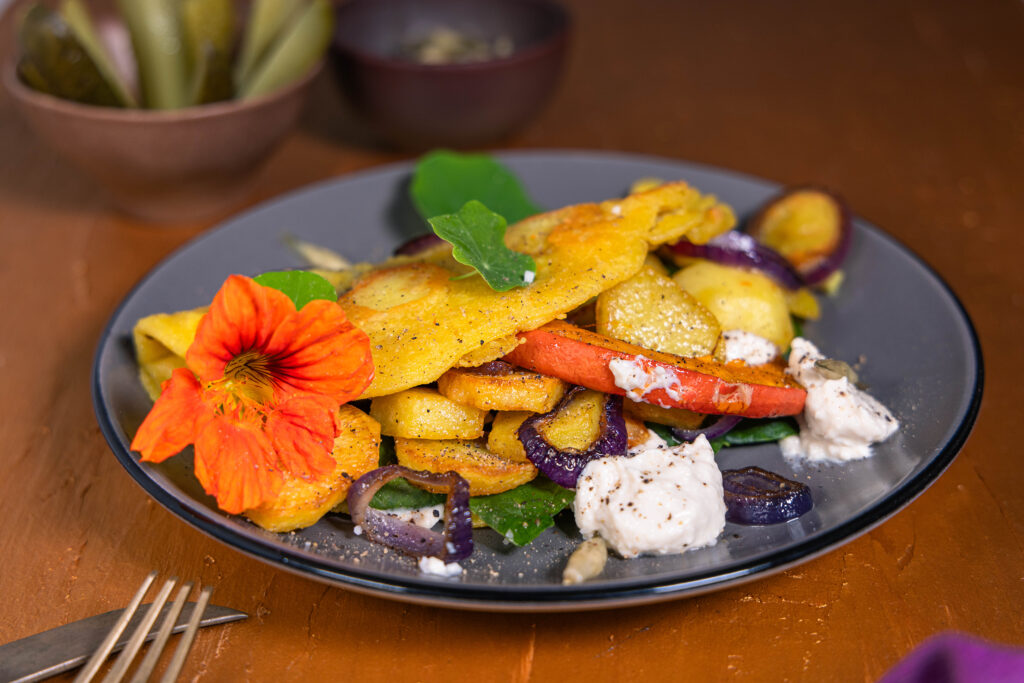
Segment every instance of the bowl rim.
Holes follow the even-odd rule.
[[[513,4],[534,6],[549,12],[555,23],[554,29],[549,36],[521,50],[515,50],[507,56],[474,62],[443,64],[425,64],[410,60],[386,56],[355,46],[351,42],[342,40],[340,33],[341,14],[358,5],[379,4],[374,0],[350,0],[334,8],[336,20],[330,46],[332,51],[344,53],[366,64],[417,74],[453,74],[487,70],[520,64],[559,50],[566,44],[571,29],[571,17],[567,9],[561,4],[552,0],[516,0]]]
[[[307,87],[323,70],[325,59],[318,60],[306,74],[271,93],[244,100],[235,99],[174,109],[156,109],[111,107],[78,102],[35,90],[24,84],[17,75],[15,66],[16,57],[12,56],[4,63],[1,77],[6,90],[16,101],[36,109],[44,109],[61,115],[78,117],[98,121],[113,121],[123,123],[143,123],[165,125],[187,121],[199,121],[266,107],[297,94]]]

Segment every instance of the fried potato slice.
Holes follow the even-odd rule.
[[[568,389],[568,384],[559,379],[520,369],[500,361],[494,361],[478,368],[455,368],[447,372],[438,379],[437,384],[440,393],[455,402],[483,410],[547,412],[554,408]]]
[[[585,390],[577,393],[569,399],[567,403],[560,407],[555,415],[544,419],[537,427],[538,431],[547,443],[559,450],[571,450],[583,451],[590,447],[601,435],[601,419],[604,413],[606,394],[591,390]]]
[[[377,398],[371,402],[370,415],[380,423],[382,434],[396,437],[420,439],[474,439],[483,435],[487,411],[452,401],[434,389],[420,387]]]
[[[789,311],[793,315],[806,320],[816,320],[820,318],[820,306],[814,294],[807,288],[802,288],[795,291],[784,291],[784,293]]]
[[[685,291],[663,272],[650,265],[646,265],[629,279],[600,294],[596,304],[596,332],[647,348],[687,357],[710,355],[714,351],[721,329],[717,319],[695,298]]]
[[[772,279],[760,273],[745,269],[722,265],[708,261],[702,261],[678,271],[672,279],[711,311],[725,330],[740,329],[768,339],[781,349],[787,349],[794,335],[789,309],[784,292]]]
[[[680,408],[667,408],[643,402],[638,402],[626,399],[623,406],[626,415],[642,421],[685,429],[695,429],[699,428],[706,416],[700,413]]]
[[[509,411],[496,413],[487,440],[487,450],[498,456],[514,462],[528,462],[523,445],[518,435],[519,428],[525,420],[534,413],[526,411]]]
[[[627,448],[634,448],[646,442],[650,437],[650,431],[641,419],[625,413],[624,418],[627,435]]]
[[[494,291],[478,276],[452,280],[468,270],[452,260],[450,249],[432,249],[417,256],[396,258],[358,281],[339,301],[351,321],[370,336],[376,374],[364,397],[375,397],[434,382],[471,350],[522,331],[533,329],[563,315],[606,289],[625,280],[640,269],[650,249],[685,236],[699,243],[731,228],[735,220],[730,208],[682,183],[671,183],[647,192],[598,204],[583,204],[532,217],[508,228],[505,241],[512,249],[533,255],[538,270],[533,285],[504,292]]]
[[[530,462],[514,462],[489,452],[480,441],[462,440],[431,440],[395,438],[395,450],[399,464],[414,469],[441,473],[454,470],[469,482],[471,496],[496,494],[515,488],[534,479],[538,472]]]
[[[160,396],[162,383],[169,379],[174,369],[185,366],[185,355],[194,338],[200,321],[208,309],[205,307],[173,313],[151,315],[139,320],[133,328],[133,341],[140,374],[140,380],[151,399],[155,401]]]
[[[351,484],[354,480],[377,467],[379,458],[380,426],[372,417],[350,405],[341,405],[339,412],[340,431],[335,440],[332,455],[336,463],[334,471],[321,478],[309,481],[295,476],[287,480],[278,497],[258,507],[245,511],[245,516],[264,529],[275,532],[283,532],[311,526],[344,499]]]
[[[476,367],[501,358],[511,352],[522,342],[517,336],[512,335],[486,342],[476,349],[461,357],[456,363],[455,367],[469,368]]]

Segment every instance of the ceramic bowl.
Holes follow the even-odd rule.
[[[13,63],[7,63],[3,71],[3,81],[25,121],[41,140],[93,179],[117,208],[143,219],[160,222],[196,221],[223,215],[243,204],[254,188],[256,173],[297,121],[309,86],[321,67],[315,69],[305,77],[270,95],[243,101],[229,101],[175,110],[123,109],[88,105],[62,99],[30,89],[18,79]]]
[[[384,140],[400,147],[420,149],[438,146],[466,147],[495,141],[527,123],[543,106],[557,86],[568,45],[569,17],[560,6],[546,0],[352,0],[337,8],[335,39],[332,52],[340,85],[355,109]],[[421,64],[399,53],[403,41],[437,28],[446,28],[489,40],[508,38],[515,47],[510,55],[477,62],[454,64]]]

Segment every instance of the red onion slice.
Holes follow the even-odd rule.
[[[848,254],[852,240],[852,216],[846,203],[839,195],[825,188],[811,185],[804,185],[787,189],[763,204],[753,216],[746,222],[745,231],[760,242],[774,245],[783,254],[787,253],[786,245],[777,241],[781,236],[771,237],[774,224],[771,217],[774,210],[792,202],[802,202],[801,198],[811,196],[828,201],[836,212],[836,237],[834,242],[816,255],[788,255],[793,259],[791,263],[807,285],[818,285],[839,269]]]
[[[403,255],[408,256],[413,256],[443,243],[442,239],[432,232],[409,239],[399,246],[393,252],[395,256]]]
[[[703,434],[709,441],[724,435],[736,426],[743,418],[737,415],[722,415],[711,424],[705,427],[699,429],[691,430],[673,427],[671,431],[674,436],[681,441],[686,442],[692,442],[699,436]]]
[[[770,277],[784,287],[791,290],[797,290],[804,286],[804,280],[788,261],[776,251],[760,243],[749,235],[733,230],[717,236],[705,244],[698,245],[684,239],[670,246],[673,252],[684,256],[707,259],[724,265],[755,269]]]
[[[419,557],[439,557],[447,563],[459,561],[469,556],[473,550],[472,525],[469,504],[469,483],[455,472],[436,473],[417,471],[398,465],[388,465],[366,473],[353,483],[347,495],[347,499],[350,515],[371,540]],[[444,511],[444,534],[439,533],[399,519],[382,511],[371,508],[369,504],[376,492],[389,481],[402,476],[411,483],[445,488],[447,493]]]
[[[557,484],[565,488],[574,489],[581,473],[589,461],[607,455],[625,455],[628,448],[628,439],[622,408],[622,396],[606,395],[600,422],[600,433],[586,450],[567,449],[560,450],[548,443],[537,427],[553,419],[569,402],[573,396],[585,388],[577,387],[568,392],[556,408],[549,413],[532,416],[523,422],[518,431],[519,438],[523,445],[528,459],[546,476]]]
[[[780,523],[796,518],[809,511],[813,506],[810,488],[803,484],[789,480],[776,474],[754,466],[741,469],[724,471],[722,475],[727,521],[747,525],[763,525]]]

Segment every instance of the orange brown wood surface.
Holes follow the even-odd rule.
[[[200,632],[185,680],[220,681],[483,681],[619,680],[873,681],[926,637],[950,629],[1024,647],[1024,423],[1021,419],[1024,313],[1024,194],[1024,6],[1015,0],[865,3],[570,0],[575,26],[568,70],[553,103],[528,128],[499,144],[511,148],[590,148],[654,154],[726,167],[789,184],[811,181],[840,189],[856,212],[883,227],[933,265],[959,294],[978,329],[989,366],[984,401],[975,431],[949,470],[902,513],[845,546],[771,578],[692,599],[614,611],[558,615],[492,615],[404,605],[328,587],[262,564],[200,534],[153,502],[112,457],[93,418],[90,390],[91,357],[99,334],[120,299],[147,270],[210,223],[154,227],[111,211],[92,185],[37,143],[3,94],[0,100],[0,643],[124,605],[150,568],[216,585],[215,601],[252,614],[246,622]],[[353,122],[331,80],[321,77],[305,119],[261,174],[256,199],[406,156],[380,148]],[[0,23],[1,50],[11,49],[11,12]]]

